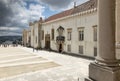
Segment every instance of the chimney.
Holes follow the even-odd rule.
[[[76,2],[74,2],[74,8],[76,8]]]
[[[31,22],[30,21],[29,26],[32,26],[34,24]]]
[[[43,20],[41,16],[39,22],[42,22]]]

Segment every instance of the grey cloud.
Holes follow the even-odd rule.
[[[68,7],[73,1],[74,0],[39,0],[43,3],[46,4],[52,8],[54,10],[59,9],[63,9]]]
[[[13,27],[17,27],[15,26],[22,27],[28,26],[28,23],[30,19],[30,9],[28,9],[26,8],[26,4],[28,4],[28,3],[27,3],[25,2],[30,0],[0,0],[0,20],[1,18],[0,24],[0,28],[2,26]],[[33,6],[36,6],[36,9],[37,9],[37,8],[36,4],[32,3],[29,3],[29,4],[29,5],[34,4]],[[34,1],[38,2],[40,0],[31,0],[31,1],[35,2]],[[39,20],[39,17],[38,15],[40,15],[38,14],[36,15],[35,13],[35,15],[36,17],[37,15]],[[39,3],[37,4],[37,5],[39,5]],[[42,12],[37,12],[40,13]]]
[[[24,23],[21,21],[25,19],[28,20],[28,18],[23,16],[23,17],[20,16],[21,12],[21,9],[22,11],[25,7],[23,6],[25,6],[25,2],[24,2],[21,0],[0,0],[0,20],[1,18],[0,23],[0,34],[5,35],[6,34],[10,35],[7,33],[13,32],[17,33],[21,33],[23,29],[24,28],[28,27],[28,23]],[[11,27],[20,28],[20,30],[9,30],[10,27],[11,29]],[[1,27],[8,28],[8,29],[1,29]]]
[[[21,22],[20,24],[19,21],[15,20],[13,20],[14,18],[18,19],[20,18],[16,18],[17,12],[17,10],[13,10],[16,9],[14,7],[16,6],[13,6],[14,4],[19,3],[20,5],[20,1],[18,0],[6,0],[8,1],[4,0],[0,0],[0,17],[1,21],[0,22],[0,26],[18,26],[16,25],[20,26]],[[18,12],[18,13],[19,13],[20,12]]]
[[[23,30],[23,28],[18,28],[17,30],[17,27],[12,27],[12,29],[8,29],[10,28],[6,29],[8,28],[2,29],[0,27],[0,36],[9,35],[13,35],[11,34],[17,35],[21,35],[21,34]],[[24,29],[26,29],[25,27]],[[14,28],[15,28],[15,29],[14,30]]]
[[[0,32],[0,36],[12,36],[17,35],[21,35],[21,33],[12,32],[8,31],[6,32],[2,31],[4,32]]]
[[[7,4],[2,0],[0,0],[0,17],[1,21],[0,22],[0,26],[7,26],[5,25],[9,24],[10,20],[13,16],[14,15],[9,5],[5,5]]]

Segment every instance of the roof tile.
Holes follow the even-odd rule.
[[[90,0],[80,5],[76,6],[76,7],[62,12],[51,16],[46,19],[45,18],[45,22],[46,22],[60,18],[74,14],[85,11],[91,9],[98,7],[97,6],[97,0]]]

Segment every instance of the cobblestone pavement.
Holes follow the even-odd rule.
[[[37,51],[34,51],[34,53],[33,53],[33,49],[24,47],[9,47],[7,48],[0,48],[0,81],[84,81],[84,78],[88,76],[88,66],[90,62],[93,62],[90,60],[88,60],[80,58],[67,55],[51,52],[41,50]]]

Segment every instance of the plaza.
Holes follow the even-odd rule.
[[[33,53],[33,49],[19,46],[20,47],[9,47],[5,48],[1,47],[0,50],[0,81],[84,81],[84,78],[88,76],[88,66],[91,61],[92,63],[92,60],[89,60],[78,57],[74,57],[69,55],[63,54],[47,51],[42,50],[36,51],[36,49]]]

